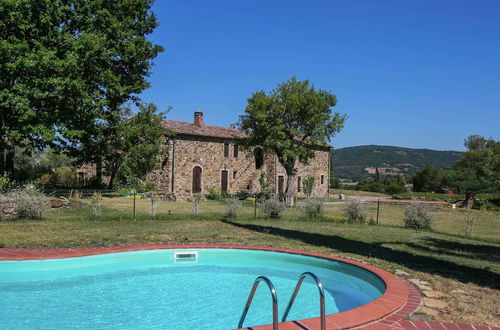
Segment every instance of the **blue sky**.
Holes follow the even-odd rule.
[[[299,79],[309,79],[316,87],[334,92],[339,102],[334,110],[349,116],[344,129],[330,141],[336,148],[367,144],[375,144],[444,150],[463,150],[463,141],[470,133],[500,139],[500,1],[420,0],[374,0],[277,1],[267,0],[229,1],[157,0],[153,8],[161,24],[150,37],[155,42],[165,47],[166,51],[157,57],[150,77],[151,87],[140,95],[144,101],[156,103],[161,109],[173,106],[168,119],[191,121],[196,107],[203,110],[206,124],[224,126],[234,123],[244,111],[247,98],[260,89],[267,91],[294,75]]]

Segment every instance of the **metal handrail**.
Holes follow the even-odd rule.
[[[310,272],[305,272],[300,275],[299,279],[294,292],[289,302],[286,310],[281,321],[285,322],[291,308],[294,302],[302,283],[306,276],[310,276],[314,279],[319,290],[320,298],[320,312],[321,326],[321,330],[325,330],[326,329],[325,306],[325,302],[324,289],[322,284],[318,277],[314,274]]]
[[[263,276],[259,276],[255,280],[251,291],[239,322],[238,328],[242,328],[243,323],[246,317],[248,311],[253,299],[254,295],[259,284],[262,281],[266,282],[267,285],[270,290],[272,296],[273,312],[273,330],[278,330],[278,300],[276,291],[271,281],[267,277]]]

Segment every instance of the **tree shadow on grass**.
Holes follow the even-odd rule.
[[[449,261],[436,258],[430,256],[414,254],[409,252],[395,250],[381,245],[383,243],[368,243],[361,241],[349,239],[335,235],[329,235],[317,233],[312,233],[296,230],[251,224],[243,224],[226,220],[220,220],[224,223],[249,230],[301,241],[307,244],[322,247],[326,247],[343,252],[357,254],[361,256],[375,257],[389,262],[396,263],[417,271],[438,275],[466,283],[471,282],[480,285],[496,289],[500,288],[498,281],[499,274],[490,270],[461,265]],[[493,253],[498,248],[494,246],[489,246]],[[388,244],[399,244],[391,242]],[[454,243],[452,242],[443,241],[449,243]]]
[[[491,245],[469,244],[459,242],[440,239],[436,238],[426,237],[422,239],[424,244],[424,245],[412,243],[398,243],[400,244],[404,244],[414,249],[429,253],[459,257],[479,259],[496,263],[500,263],[500,247]]]

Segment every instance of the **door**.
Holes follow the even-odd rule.
[[[201,191],[201,179],[202,171],[201,167],[197,166],[193,168],[192,188],[192,193],[200,193]]]
[[[284,176],[278,176],[278,194],[281,195],[284,193]]]
[[[228,172],[227,170],[223,170],[221,173],[221,190],[225,192],[227,192],[228,186]]]

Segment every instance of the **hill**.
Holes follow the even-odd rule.
[[[366,145],[362,146],[350,147],[336,149],[331,152],[333,170],[340,179],[345,179],[354,181],[358,181],[368,177],[378,168],[381,174],[387,175],[408,174],[413,172],[427,165],[439,167],[445,167],[450,166],[460,158],[462,152],[452,151],[439,151],[427,149],[417,149],[389,146]]]

